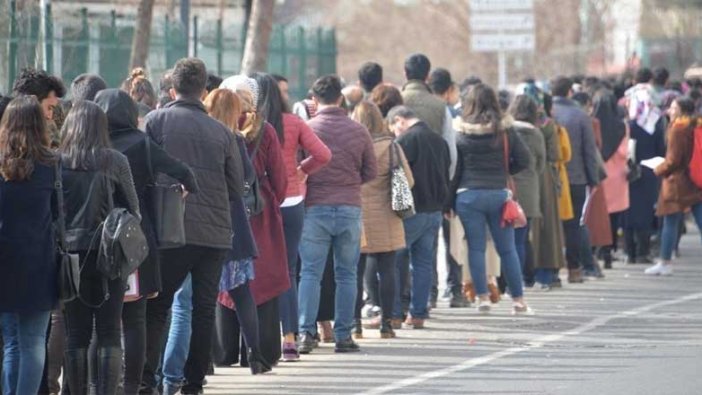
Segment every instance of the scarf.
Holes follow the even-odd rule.
[[[628,90],[625,94],[628,104],[629,119],[635,120],[637,124],[648,133],[652,135],[655,131],[655,126],[662,116],[662,114],[656,102],[657,97],[650,84],[640,83]]]
[[[626,126],[624,121],[620,117],[616,98],[612,92],[603,90],[596,94],[593,101],[593,114],[600,122],[601,127],[602,143],[601,152],[604,162],[610,159],[618,149],[622,141],[626,134]]]

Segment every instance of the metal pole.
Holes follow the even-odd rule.
[[[190,41],[189,38],[189,33],[190,11],[190,0],[180,0],[180,19],[183,30],[183,38],[185,39],[186,51],[186,57],[190,53],[189,50],[188,45]]]
[[[9,49],[8,92],[12,89],[17,72],[17,43],[18,37],[16,15],[16,0],[10,0],[10,32]]]
[[[223,58],[223,34],[222,19],[218,19],[216,23],[216,36],[217,58],[216,60],[217,64],[217,74],[222,76]]]
[[[53,28],[52,7],[50,0],[46,6],[45,30],[44,43],[45,52],[44,57],[45,65],[44,69],[50,74],[53,74],[54,59],[53,48],[54,35]]]
[[[47,54],[47,20],[48,22],[47,13],[47,9],[50,5],[50,0],[40,0],[40,23],[39,28],[40,30],[38,44],[39,42],[39,50],[38,57],[36,60],[36,67],[47,71],[47,64],[46,60]]]
[[[193,55],[194,57],[198,57],[198,44],[199,40],[198,23],[198,17],[197,15],[193,17],[193,38],[192,42],[193,46]]]
[[[501,90],[507,88],[507,72],[506,55],[505,51],[498,51],[498,78],[499,78],[498,86]]]

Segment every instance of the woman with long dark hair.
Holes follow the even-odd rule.
[[[147,135],[137,128],[139,112],[137,105],[127,92],[117,89],[106,89],[98,93],[95,98],[95,103],[103,109],[107,117],[111,143],[115,149],[127,157],[132,173],[142,215],[141,224],[149,246],[149,255],[134,274],[136,289],[131,289],[123,307],[122,318],[124,332],[125,358],[124,389],[126,394],[137,393],[141,382],[146,346],[146,315],[147,299],[154,296],[161,291],[161,268],[156,237],[152,220],[153,214],[147,204],[148,185],[156,183],[155,176],[159,174],[166,174],[185,186],[185,190],[190,193],[198,193],[198,187],[194,174],[185,164],[173,158],[159,145],[148,140]]]
[[[690,208],[699,228],[702,229],[702,190],[691,180],[689,164],[692,157],[695,137],[694,130],[698,125],[698,120],[695,114],[695,103],[690,97],[679,97],[673,101],[668,112],[671,122],[666,134],[667,142],[667,150],[664,162],[653,171],[662,181],[656,212],[663,220],[661,236],[660,261],[645,270],[645,274],[666,276],[673,274],[672,254],[678,239],[680,224],[684,217],[684,213]]]
[[[279,297],[279,312],[284,338],[282,350],[283,356],[283,361],[295,361],[299,359],[299,354],[297,348],[296,335],[299,331],[298,322],[297,272],[298,248],[301,238],[304,214],[304,188],[307,177],[325,166],[331,159],[331,151],[301,118],[291,113],[286,102],[276,89],[268,88],[270,99],[265,101],[259,111],[276,129],[280,141],[282,145],[288,183],[285,198],[281,204],[281,210],[287,255],[288,271],[291,287]],[[282,126],[280,131],[276,125],[281,115]],[[261,80],[261,86],[268,87],[268,82]],[[305,154],[304,160],[299,157],[302,150]]]
[[[56,157],[50,150],[50,139],[41,106],[34,96],[20,96],[10,102],[0,123],[0,263],[0,323],[4,345],[2,379],[3,393],[22,394],[36,394],[40,386],[45,360],[46,334],[51,311],[58,303],[57,275],[58,269],[55,254],[55,243],[52,221],[58,214],[55,191]]]
[[[140,219],[139,203],[128,160],[123,154],[111,148],[106,115],[97,104],[88,101],[75,103],[67,118],[62,130],[64,138],[59,151],[62,157],[63,179],[67,228],[67,250],[79,253],[81,264],[80,298],[65,304],[65,320],[67,341],[65,355],[65,372],[72,395],[87,395],[87,350],[94,328],[97,335],[98,370],[97,393],[111,395],[115,393],[122,366],[121,323],[125,284],[121,279],[107,280],[97,269],[98,243],[93,242],[101,224],[109,214],[111,201],[117,207],[124,207]]]
[[[479,301],[478,311],[485,314],[489,313],[491,308],[485,270],[486,229],[489,229],[501,259],[503,271],[513,299],[513,314],[534,314],[524,301],[523,294],[522,273],[515,245],[514,228],[511,224],[501,224],[503,206],[512,195],[507,188],[509,177],[529,167],[532,160],[528,149],[514,130],[511,119],[504,117],[494,90],[485,84],[478,84],[463,98],[463,115],[454,121],[454,128],[457,132],[457,145],[460,158],[455,178],[456,198],[454,209],[464,226],[469,245],[469,267]]]

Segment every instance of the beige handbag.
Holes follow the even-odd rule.
[[[462,266],[463,280],[464,283],[471,283],[472,280],[468,264],[468,246],[464,228],[458,216],[453,216],[450,220],[450,254],[458,264]],[[488,239],[486,247],[486,273],[488,278],[501,276],[501,269],[499,256],[495,248],[494,243],[488,233]]]

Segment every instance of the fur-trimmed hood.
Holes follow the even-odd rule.
[[[454,119],[453,123],[453,127],[457,133],[461,133],[469,135],[483,135],[492,134],[493,132],[491,125],[487,124],[475,124],[466,122],[461,118],[459,117]],[[505,115],[501,121],[501,128],[506,129],[514,126],[515,122],[513,118],[509,115]]]

